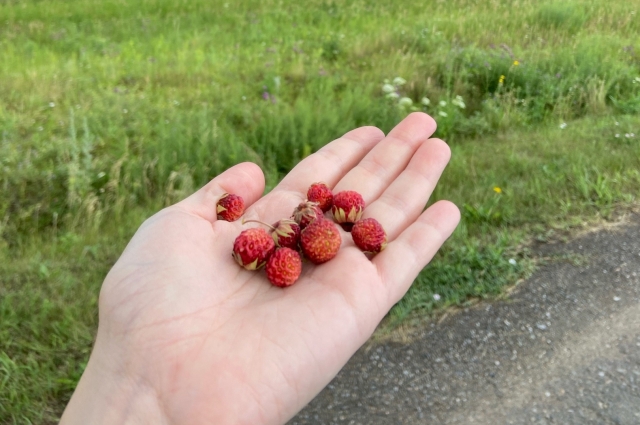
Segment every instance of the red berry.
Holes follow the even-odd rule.
[[[232,256],[238,264],[248,270],[256,270],[263,266],[275,249],[275,245],[274,241],[267,231],[261,228],[253,228],[242,231],[240,235],[235,239]]]
[[[298,245],[301,229],[299,225],[294,220],[288,219],[283,219],[273,224],[271,234],[277,247],[287,247],[296,250]]]
[[[332,209],[333,216],[336,222],[342,225],[345,230],[350,231],[353,224],[360,220],[365,206],[365,203],[362,197],[358,192],[352,191],[343,191],[334,195],[334,203]]]
[[[307,198],[309,201],[318,203],[319,208],[324,212],[328,211],[332,207],[333,203],[333,195],[331,189],[324,183],[313,183],[308,190],[307,194]]]
[[[238,195],[225,193],[219,200],[217,204],[217,218],[223,220],[232,222],[236,220],[242,216],[244,212],[244,203],[243,198]]]
[[[298,252],[289,248],[284,247],[276,249],[267,261],[265,269],[267,277],[272,284],[279,287],[286,287],[292,285],[297,280],[301,273],[302,267],[302,261]]]
[[[367,218],[358,221],[354,224],[351,233],[354,243],[363,251],[369,253],[377,253],[383,250],[387,244],[387,236],[381,224],[375,218]]]
[[[309,223],[313,221],[317,218],[325,218],[322,211],[315,202],[306,201],[299,204],[294,211],[292,217],[300,226],[301,229],[304,229]]]
[[[304,254],[313,264],[321,264],[335,257],[341,245],[341,238],[338,227],[331,221],[323,218],[312,221],[301,233],[300,244]]]

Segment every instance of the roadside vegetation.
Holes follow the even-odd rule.
[[[407,1],[263,1],[77,0],[8,0],[0,3],[0,424],[55,424],[77,382],[89,354],[97,322],[97,298],[102,279],[140,223],[157,210],[179,200],[228,167],[242,161],[255,161],[266,172],[268,191],[301,159],[354,127],[374,124],[386,132],[411,111],[422,110],[437,118],[438,136],[449,142],[454,156],[431,200],[450,199],[461,208],[463,219],[459,228],[389,316],[391,325],[413,314],[426,315],[439,308],[499,294],[502,288],[527,276],[535,267],[525,244],[611,215],[638,203],[640,173],[640,6],[622,0],[518,1],[497,0]]]

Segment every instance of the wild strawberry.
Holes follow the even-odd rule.
[[[275,243],[271,236],[263,228],[253,228],[242,231],[240,235],[235,239],[232,256],[238,264],[248,270],[255,270],[261,268],[275,249]]]
[[[333,222],[324,218],[320,218],[313,221],[301,232],[300,245],[305,256],[314,264],[321,264],[335,257],[341,245],[341,238],[339,230]]]
[[[286,287],[292,285],[297,280],[301,273],[302,267],[302,261],[299,253],[292,249],[284,247],[282,248],[277,248],[267,261],[265,269],[267,277],[272,284],[279,287]]]
[[[343,191],[334,195],[334,202],[332,207],[332,211],[335,221],[341,225],[345,231],[351,231],[353,224],[361,218],[365,205],[363,198],[358,192],[352,191]]]
[[[311,222],[317,218],[324,218],[322,210],[319,208],[317,203],[308,201],[306,201],[299,204],[294,211],[292,217],[300,226],[301,229],[303,229]]]
[[[333,195],[331,189],[324,183],[321,182],[312,184],[308,190],[307,194],[307,198],[309,201],[318,203],[319,208],[324,212],[328,211],[332,207],[333,203]]]
[[[301,228],[294,220],[288,219],[283,219],[273,224],[271,234],[277,247],[287,247],[295,250],[297,249],[300,236]]]
[[[297,249],[301,230],[299,225],[294,220],[288,219],[283,219],[271,225],[258,220],[244,220],[243,224],[252,222],[264,225],[270,228],[269,232],[275,243],[276,247],[287,247],[293,249]]]
[[[245,208],[243,198],[238,195],[225,193],[219,200],[216,207],[217,211],[217,218],[223,220],[232,222],[236,220],[242,216]]]
[[[375,218],[367,218],[358,221],[354,224],[351,233],[354,242],[358,248],[367,253],[377,253],[383,250],[387,244],[387,236],[381,224]]]

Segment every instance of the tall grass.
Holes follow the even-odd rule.
[[[392,320],[494,294],[531,271],[532,262],[522,244],[532,237],[547,237],[552,231],[601,217],[635,203],[640,185],[640,23],[632,2],[587,0],[561,2],[470,0],[418,2],[328,1],[293,2],[244,0],[233,2],[146,0],[88,0],[10,1],[0,3],[0,423],[50,423],[56,420],[82,371],[96,325],[96,298],[102,278],[143,218],[181,198],[233,164],[248,160],[258,163],[266,173],[268,190],[300,160],[344,132],[361,125],[375,125],[387,131],[413,109],[428,112],[438,120],[438,135],[451,144],[454,157],[432,199],[451,199],[463,210],[463,224],[391,314]]]

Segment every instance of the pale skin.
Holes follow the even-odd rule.
[[[89,424],[256,425],[284,424],[321,391],[367,340],[388,311],[404,295],[415,278],[457,226],[460,216],[457,206],[442,200],[423,210],[451,155],[445,142],[431,137],[436,127],[434,120],[423,113],[412,113],[386,136],[376,127],[364,127],[353,130],[303,160],[264,198],[264,175],[257,165],[245,162],[228,169],[191,196],[149,218],[136,233],[104,281],[99,300],[99,325],[95,345],[86,369],[62,417],[61,425]],[[232,260],[231,251],[234,239],[245,228],[239,220],[231,223],[216,219],[215,204],[224,192],[242,195],[246,204],[245,217],[271,223],[290,216],[296,205],[304,200],[308,185],[322,180],[335,191],[354,190],[361,193],[367,205],[363,217],[375,217],[387,231],[389,243],[385,250],[371,259],[357,249],[347,233],[342,232],[342,246],[336,258],[322,265],[304,264],[301,278],[289,289],[270,286],[264,272],[245,271]]]

